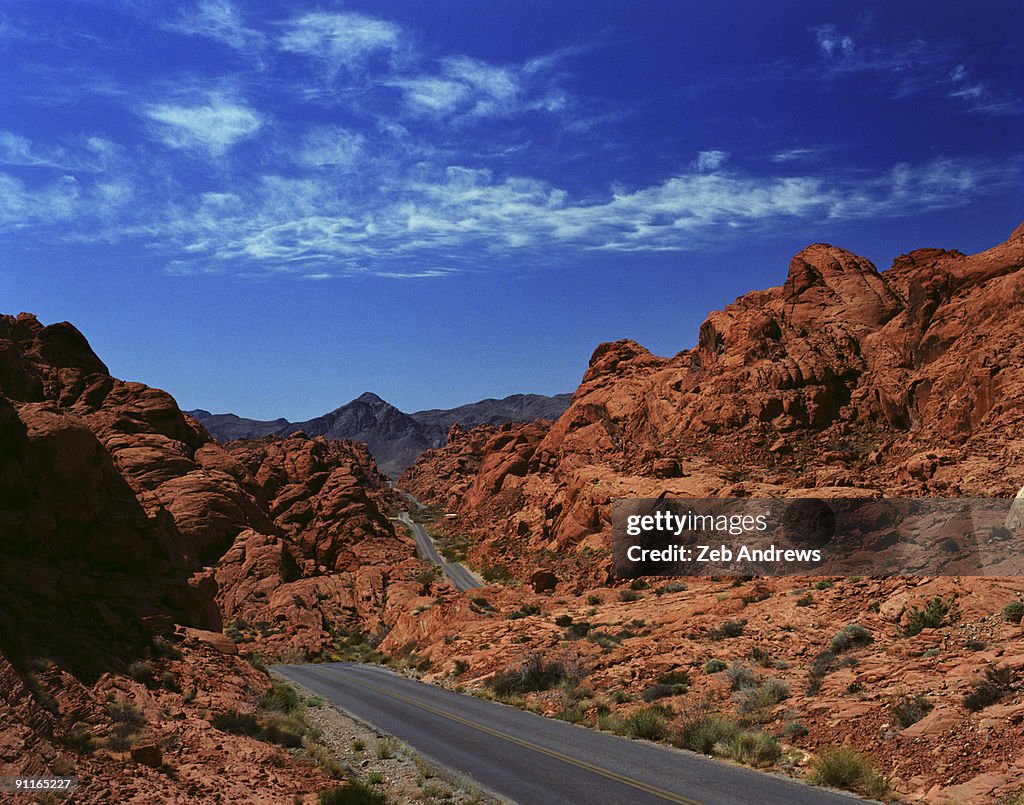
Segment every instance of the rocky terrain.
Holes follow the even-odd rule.
[[[240,801],[255,789],[265,801],[286,801],[328,785],[326,774],[242,730],[242,736],[211,725],[217,713],[250,712],[270,681],[239,657],[238,646],[221,632],[225,617],[238,642],[272,652],[278,643],[292,652],[320,651],[332,641],[380,628],[386,612],[430,585],[409,538],[396,532],[384,512],[391,504],[389,487],[363,446],[296,435],[222,448],[164,392],[112,377],[81,334],[67,323],[44,326],[29,314],[0,318],[0,775],[74,772],[87,781],[75,801]]]
[[[560,583],[550,595],[486,591],[456,612],[451,603],[416,618],[402,617],[384,647],[414,640],[442,682],[481,686],[539,656],[571,672],[549,691],[526,687],[520,702],[553,715],[628,730],[629,715],[668,702],[661,736],[687,746],[698,711],[780,740],[782,750],[764,763],[802,776],[817,752],[842,744],[864,749],[900,797],[937,802],[1008,802],[1024,791],[1023,722],[1022,579],[712,579],[615,581],[609,575],[610,501],[619,497],[1014,496],[1024,485],[1024,345],[1024,225],[1005,242],[977,255],[925,248],[897,258],[887,272],[836,246],[813,244],[793,258],[785,285],[744,296],[703,322],[696,347],[662,359],[630,341],[599,345],[568,410],[555,422],[453,431],[447,446],[429,451],[403,476],[399,485],[447,514],[432,526],[440,540],[465,545],[470,561],[488,577],[528,580],[538,567],[553,570]]]
[[[706,319],[695,348],[664,359],[629,341],[600,345],[568,409],[557,418],[462,427],[445,412],[425,412],[444,434],[404,475],[398,487],[419,497],[443,551],[466,557],[491,584],[461,594],[416,558],[413,541],[391,518],[401,501],[365,445],[337,439],[328,416],[317,428],[218,443],[165,392],[114,378],[74,326],[0,315],[0,774],[72,774],[82,780],[75,802],[307,802],[350,776],[310,723],[306,703],[259,671],[263,660],[376,660],[558,717],[814,779],[834,746],[856,746],[874,767],[843,784],[864,794],[934,802],[1009,802],[1024,791],[1023,581],[1018,578],[908,578],[615,580],[609,573],[609,501],[626,496],[1013,496],[1024,484],[1024,345],[1024,231],[1021,226],[1007,242],[975,256],[927,248],[899,257],[886,272],[835,246],[812,245],[793,258],[785,285],[747,295]],[[365,394],[348,413],[368,429],[383,401]],[[511,405],[525,417],[544,412],[526,400]]]
[[[400,486],[459,515],[450,527],[473,535],[475,561],[525,568],[558,561],[573,573],[580,555],[595,572],[602,567],[588,558],[607,550],[611,499],[622,496],[685,497],[877,495],[1012,496],[1024,485],[1024,346],[1018,336],[1024,321],[1024,230],[1022,226],[1004,243],[977,255],[925,248],[897,258],[891,268],[881,273],[868,261],[834,246],[814,244],[793,258],[785,285],[751,293],[709,316],[701,326],[697,347],[661,359],[630,340],[598,346],[568,410],[553,424],[510,425],[460,436],[446,447],[428,452],[403,477]]]
[[[516,394],[502,399],[488,399],[450,409],[433,409],[406,414],[371,392],[366,393],[329,413],[304,422],[292,423],[284,419],[265,421],[241,418],[234,414],[214,414],[200,409],[189,412],[218,440],[225,442],[235,439],[258,438],[269,435],[288,435],[299,432],[332,440],[351,440],[366,444],[383,474],[396,478],[426,450],[444,445],[448,430],[457,423],[464,427],[511,422],[529,422],[537,419],[557,417],[567,408],[571,394],[555,395]]]

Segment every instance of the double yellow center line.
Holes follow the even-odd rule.
[[[355,684],[388,697],[411,705],[441,717],[464,725],[484,733],[563,762],[679,805],[703,805],[699,801],[691,799],[615,772],[585,761],[539,745],[532,742],[456,715],[406,696],[348,676],[346,680]]]

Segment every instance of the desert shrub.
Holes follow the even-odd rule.
[[[658,676],[657,682],[662,684],[687,686],[690,682],[689,672],[685,669],[678,668],[663,673]]]
[[[621,590],[618,595],[619,600],[623,602],[633,602],[639,600],[641,597],[640,593],[633,589],[628,589],[624,590]]]
[[[143,662],[133,662],[128,667],[128,674],[137,681],[147,685],[153,683],[154,673],[153,665]]]
[[[829,579],[824,579],[819,581],[815,584],[815,588],[819,590],[823,590],[828,589],[834,586],[835,582]]]
[[[719,640],[738,637],[742,634],[746,625],[746,620],[737,620],[731,619],[723,622],[715,629],[711,630],[708,634],[708,637],[713,640]]]
[[[153,656],[175,660],[179,659],[182,657],[180,650],[165,638],[156,635],[151,642],[151,649]]]
[[[724,661],[719,659],[712,659],[704,664],[703,671],[708,674],[718,673],[724,670],[728,667]]]
[[[813,784],[853,791],[868,797],[879,798],[886,796],[888,792],[888,782],[874,768],[870,760],[860,752],[847,747],[825,749],[814,761],[809,781]]]
[[[452,676],[457,677],[461,676],[469,670],[470,664],[464,660],[460,659],[455,661],[451,672]]]
[[[667,733],[667,723],[662,710],[655,707],[648,707],[631,712],[623,721],[623,732],[630,737],[656,741],[664,738]]]
[[[713,752],[718,755],[722,755],[742,763],[756,767],[767,766],[777,761],[782,753],[782,749],[777,740],[766,732],[745,730],[733,736],[717,743],[713,747]]]
[[[567,627],[566,636],[570,639],[579,639],[587,636],[591,628],[591,623],[584,621],[579,621],[573,623]]]
[[[303,739],[311,731],[303,720],[295,715],[287,715],[279,713],[270,713],[262,720],[261,725],[263,737],[267,740],[278,745],[293,748],[302,746]]]
[[[677,734],[677,743],[683,747],[702,754],[713,754],[715,746],[728,742],[739,734],[740,728],[736,722],[726,716],[708,713],[700,713],[683,719]]]
[[[783,728],[782,736],[788,740],[796,740],[806,736],[809,731],[805,725],[799,722],[791,722]]]
[[[758,681],[758,675],[751,669],[734,662],[726,672],[726,676],[730,683],[731,690],[738,691],[756,685]]]
[[[540,607],[532,604],[524,604],[520,609],[508,614],[505,619],[511,620],[515,620],[539,614],[540,612]]]
[[[947,601],[940,596],[936,596],[921,609],[915,606],[906,612],[903,623],[903,634],[907,637],[915,636],[927,628],[938,628],[945,624],[946,618],[955,602],[956,596]]]
[[[914,696],[904,695],[890,706],[890,713],[897,726],[902,730],[916,723],[926,716],[933,708],[932,704],[924,694],[918,694]]]
[[[992,666],[986,669],[983,677],[973,682],[971,689],[963,696],[963,706],[974,713],[999,701],[1012,687],[1012,669],[1008,666]]]
[[[869,644],[873,642],[873,638],[868,630],[864,627],[854,622],[843,627],[832,639],[830,645],[830,651],[837,655],[853,648]]]
[[[345,775],[345,768],[334,754],[326,747],[318,743],[311,741],[306,744],[306,752],[310,758],[314,760],[320,769],[328,775],[337,779],[344,779]]]
[[[79,727],[74,727],[66,735],[63,741],[64,745],[74,752],[81,754],[89,754],[96,748],[96,742],[92,735],[87,731]]]
[[[499,564],[492,566],[486,567],[481,570],[481,575],[484,580],[490,583],[504,583],[513,580],[513,575],[506,566]]]
[[[375,747],[375,754],[377,758],[383,760],[393,758],[397,750],[397,742],[391,737],[376,740]]]
[[[1024,618],[1024,601],[1017,600],[1010,603],[1005,606],[1002,611],[1002,616],[1005,621],[1013,623],[1021,623]]]
[[[587,596],[587,604],[591,606],[596,606],[602,603],[602,597],[596,594],[592,594]]]
[[[795,603],[797,607],[807,607],[812,605],[814,600],[810,594],[805,594],[798,598]]]
[[[564,628],[570,626],[573,622],[573,617],[566,614],[564,614],[555,618],[554,623],[556,625]]]
[[[331,788],[320,792],[318,796],[318,805],[387,805],[387,797],[382,793],[375,790],[371,786],[356,779],[351,779],[347,786]]]
[[[233,709],[226,712],[214,714],[210,721],[211,725],[216,729],[233,734],[257,737],[263,734],[260,725],[254,714],[242,713]]]
[[[964,648],[970,651],[983,651],[989,646],[984,640],[973,638],[965,641]]]
[[[146,719],[141,710],[131,702],[122,700],[115,702],[109,704],[107,708],[109,716],[113,722],[135,728],[145,725]]]
[[[661,698],[676,694],[677,693],[686,693],[686,686],[677,686],[660,683],[656,683],[649,686],[642,691],[641,696],[642,700],[649,703]],[[677,687],[683,688],[677,691]]]
[[[750,660],[763,667],[771,667],[774,663],[769,651],[759,646],[754,646],[748,653],[748,657]]]
[[[630,589],[635,591],[648,589],[650,585],[645,579],[639,578],[633,580],[630,584]]]
[[[173,691],[179,691],[180,689],[176,675],[170,671],[166,671],[161,674],[161,684],[166,690]]]
[[[658,595],[662,595],[668,593],[676,593],[686,591],[688,590],[688,586],[684,583],[680,582],[670,582],[657,589],[655,592]]]
[[[777,704],[790,696],[790,688],[786,683],[775,678],[769,678],[752,687],[745,687],[736,694],[737,710],[741,715],[751,715],[767,709]]]
[[[301,700],[296,690],[286,683],[274,681],[269,691],[262,697],[260,705],[264,710],[289,713],[299,707]]]
[[[561,661],[547,660],[538,652],[531,652],[520,666],[495,675],[486,683],[497,695],[501,696],[546,690],[560,683],[571,675]]]
[[[808,673],[808,680],[806,690],[807,695],[814,695],[821,690],[823,679],[835,668],[837,663],[835,654],[829,649],[818,654],[812,663]]]
[[[613,648],[621,642],[620,639],[606,632],[596,632],[590,631],[587,636],[587,640],[595,643],[603,648],[608,649]]]
[[[614,703],[620,704],[627,703],[633,699],[627,691],[619,689],[612,692],[611,694],[611,698]]]

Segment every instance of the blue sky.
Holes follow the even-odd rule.
[[[629,336],[666,356],[692,345],[704,315],[747,291],[781,283],[791,255],[814,240],[832,242],[866,255],[884,269],[896,255],[923,245],[977,251],[1004,239],[1024,217],[1024,9],[1019,2],[951,3],[501,1],[294,3],[4,0],[0,13],[0,310],[75,322],[116,375],[165,388],[183,405],[258,417],[310,418],[371,389],[408,411],[524,391],[551,393],[574,390],[597,343]]]

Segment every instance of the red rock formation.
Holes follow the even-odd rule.
[[[269,683],[237,656],[237,646],[221,632],[221,605],[233,620],[247,615],[262,626],[258,647],[320,652],[334,629],[379,629],[385,609],[396,610],[422,590],[411,540],[398,536],[383,511],[390,503],[389,487],[362,446],[296,437],[221,447],[163,391],[113,378],[79,332],[68,323],[46,326],[24,313],[16,318],[0,316],[0,774],[45,774],[77,765],[90,780],[75,801],[191,801],[214,795],[246,800],[258,781],[262,796],[279,802],[327,783],[321,774],[282,759],[279,774],[262,772],[272,747],[214,731],[203,715],[213,703],[220,709],[245,708]],[[109,696],[145,706],[149,726],[137,745],[130,773],[116,752],[87,757],[66,751],[68,743],[109,735]],[[151,662],[151,671],[209,691],[207,704],[191,704],[175,686],[156,692],[125,676],[130,662]],[[175,623],[185,625],[180,659],[153,654],[153,633],[172,634]],[[179,785],[155,766],[195,762],[190,752],[207,753]]]
[[[446,527],[477,535],[470,555],[482,563],[501,560],[525,573],[550,556],[596,578],[604,571],[594,562],[578,563],[579,553],[607,549],[609,502],[613,497],[670,494],[678,496],[816,494],[853,487],[867,494],[1014,494],[1024,480],[1023,410],[1019,403],[1024,390],[1024,231],[1022,227],[1005,243],[975,255],[925,248],[897,258],[890,270],[880,274],[869,261],[830,245],[814,244],[793,257],[784,285],[751,293],[709,316],[700,328],[697,346],[670,358],[657,358],[631,340],[598,346],[568,411],[544,434],[522,430],[501,439],[471,431],[444,448],[426,453],[401,482],[427,502],[439,502],[460,515]]]

